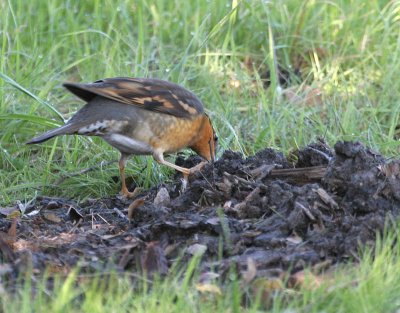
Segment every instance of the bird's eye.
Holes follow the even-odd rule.
[[[218,146],[218,135],[217,137],[214,133],[214,151],[216,152],[217,151],[219,147]]]

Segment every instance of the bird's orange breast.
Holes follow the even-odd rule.
[[[152,113],[147,114],[146,118],[135,128],[133,136],[137,139],[147,143],[155,150],[160,150],[169,153],[176,152],[189,146],[197,137],[202,126],[203,120],[202,114],[191,119],[182,118],[160,113],[150,112]]]

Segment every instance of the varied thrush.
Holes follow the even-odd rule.
[[[84,84],[74,83],[64,83],[64,87],[77,96],[87,102],[65,125],[47,132],[30,140],[28,144],[40,143],[58,135],[73,134],[101,137],[108,143],[120,151],[119,167],[122,186],[122,194],[127,197],[132,197],[137,193],[138,189],[133,192],[128,191],[125,180],[125,167],[128,157],[132,155],[152,155],[157,162],[182,172],[186,182],[190,173],[200,169],[206,162],[201,163],[190,169],[182,167],[164,160],[163,153],[172,153],[188,147],[208,161],[214,161],[218,140],[209,117],[205,114],[203,104],[193,93],[181,86],[167,81],[155,79],[118,77],[99,80],[93,83]]]

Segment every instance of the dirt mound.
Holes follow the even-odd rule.
[[[36,273],[42,273],[46,267],[55,272],[67,272],[77,264],[85,271],[106,271],[111,269],[165,273],[177,258],[188,260],[193,254],[202,254],[202,271],[211,270],[223,275],[232,265],[239,270],[246,270],[249,258],[253,260],[259,276],[271,275],[290,269],[291,273],[321,262],[332,264],[351,258],[357,258],[360,244],[374,244],[377,232],[382,232],[386,221],[398,217],[400,205],[400,161],[387,162],[382,156],[364,147],[361,143],[338,142],[333,150],[324,143],[313,144],[286,157],[281,153],[268,148],[246,159],[237,152],[225,151],[220,159],[192,176],[187,190],[182,193],[179,174],[172,184],[158,186],[144,192],[131,206],[131,222],[127,217],[127,207],[132,203],[117,198],[93,200],[78,204],[73,201],[42,197],[26,207],[23,217],[11,219],[0,214],[0,259],[8,269],[0,274],[14,277],[31,265]],[[186,159],[177,158],[179,165],[190,166],[200,161],[197,156]]]

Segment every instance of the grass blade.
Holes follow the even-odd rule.
[[[0,78],[1,78],[5,81],[11,85],[24,93],[34,99],[38,102],[44,106],[54,115],[58,117],[61,121],[65,121],[61,113],[56,109],[48,103],[44,101],[19,84],[6,74],[0,72]]]

